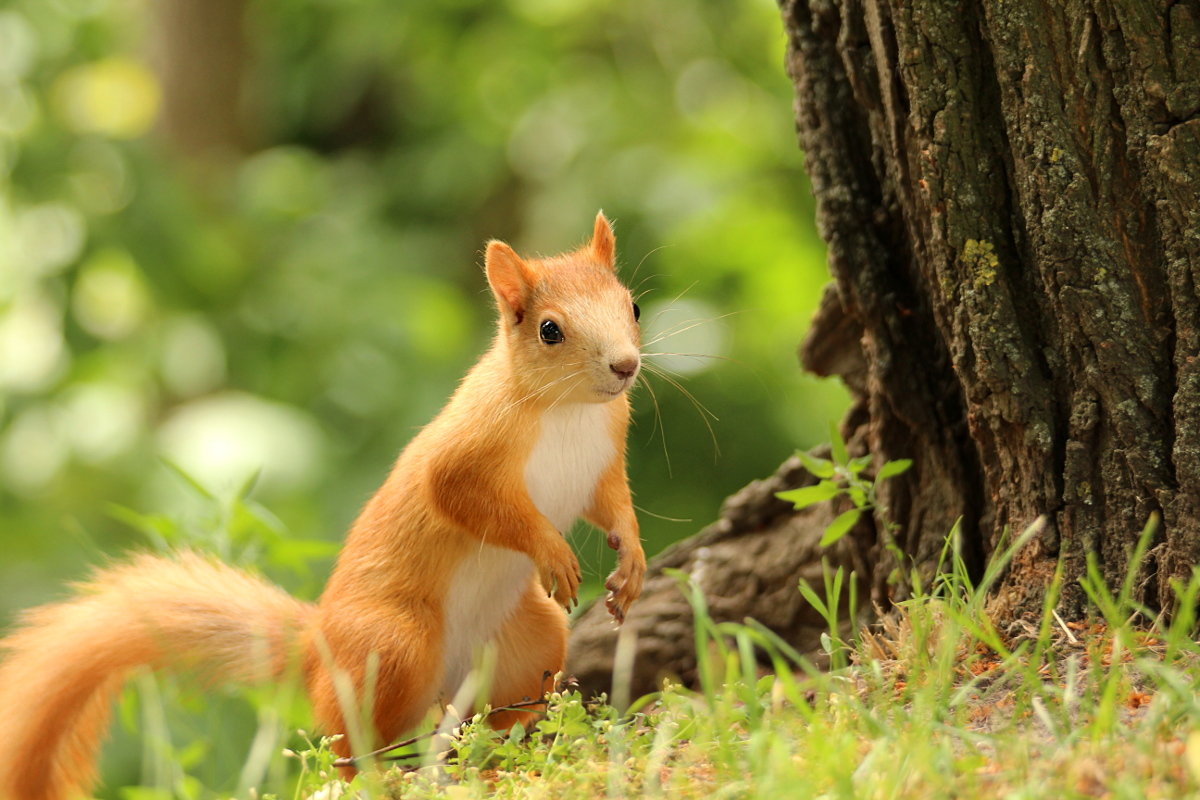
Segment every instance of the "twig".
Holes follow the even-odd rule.
[[[1063,630],[1071,644],[1078,644],[1078,640],[1055,609],[1051,609],[1051,612],[1061,628]]]
[[[333,766],[339,768],[356,766],[358,761],[372,759],[395,750],[412,745],[425,739],[430,738],[436,734],[436,730],[420,734],[411,738],[386,746],[362,755],[338,758],[333,762]],[[399,756],[403,758],[408,756]]]

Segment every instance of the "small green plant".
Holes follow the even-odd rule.
[[[324,790],[326,796],[336,797],[345,788],[343,783],[336,778],[337,773],[334,764],[337,757],[331,745],[342,736],[322,737],[312,737],[304,730],[299,730],[298,734],[304,743],[302,747],[284,749],[282,753],[285,759],[293,760],[299,764],[299,776],[295,783],[293,800],[311,796],[318,790]]]
[[[842,638],[842,620],[839,609],[844,584],[848,585],[849,603],[849,612],[848,621],[851,626],[857,625],[857,591],[858,583],[856,574],[852,571],[847,582],[843,565],[838,567],[833,571],[827,561],[822,558],[822,572],[824,580],[824,595],[820,593],[802,578],[799,584],[799,589],[803,597],[822,616],[828,627],[828,632],[823,632],[820,637],[822,648],[830,657],[830,669],[839,670],[846,666],[850,648]]]
[[[889,534],[898,526],[887,519],[886,510],[879,505],[878,489],[882,482],[905,472],[913,465],[911,459],[901,459],[884,462],[872,480],[864,477],[864,473],[874,460],[870,454],[851,459],[836,425],[831,425],[831,460],[817,457],[802,451],[795,452],[805,468],[818,480],[818,484],[776,493],[780,499],[794,503],[796,509],[801,509],[842,496],[850,500],[854,507],[840,513],[825,529],[819,545],[826,548],[841,539],[858,521],[864,513],[878,510]]]
[[[339,550],[339,543],[332,540],[305,538],[287,530],[282,521],[253,497],[258,475],[252,476],[229,492],[217,493],[173,463],[164,461],[167,470],[179,480],[183,490],[183,504],[188,513],[143,513],[114,503],[108,507],[110,516],[140,533],[155,550],[167,553],[183,548],[211,554],[226,563],[269,567],[268,571],[290,579],[305,578],[304,593],[315,594],[321,589],[314,577],[313,563],[334,558]]]

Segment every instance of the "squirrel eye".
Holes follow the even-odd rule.
[[[546,344],[550,345],[562,343],[565,338],[560,328],[554,321],[547,319],[542,322],[539,328],[540,338]]]
[[[637,303],[635,302],[632,307],[634,319],[637,321],[640,319],[640,309]]]

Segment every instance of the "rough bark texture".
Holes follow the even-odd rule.
[[[1047,534],[1017,562],[1006,588],[1014,611],[1037,596],[1054,558],[1064,557],[1069,588],[1093,554],[1110,581],[1124,574],[1130,545],[1153,511],[1165,523],[1143,581],[1148,602],[1169,601],[1167,578],[1187,575],[1200,554],[1200,383],[1197,278],[1200,274],[1200,2],[990,0],[986,2],[783,0],[789,42],[788,69],[797,89],[797,121],[838,292],[827,297],[825,316],[844,314],[862,326],[868,447],[879,459],[914,457],[916,469],[891,485],[893,517],[903,526],[902,548],[926,565],[958,516],[976,569],[1006,528],[1020,529],[1047,514]],[[837,372],[813,356],[824,330],[817,326],[806,350],[807,366],[820,372]],[[1069,589],[1066,610],[1079,612],[1084,598]]]
[[[962,555],[978,573],[1006,530],[1019,531],[1044,514],[1045,532],[1018,555],[995,600],[997,614],[1036,609],[1059,557],[1066,571],[1063,614],[1082,614],[1086,603],[1076,581],[1093,557],[1111,584],[1124,577],[1132,544],[1152,513],[1163,518],[1149,557],[1140,565],[1139,599],[1152,606],[1171,606],[1170,580],[1189,577],[1200,553],[1200,0],[780,0],[789,46],[786,67],[795,85],[797,125],[834,279],[800,355],[808,370],[844,379],[858,400],[842,427],[854,450],[885,459],[912,458],[915,467],[883,489],[900,548],[922,568],[932,571],[948,531],[960,519]],[[693,572],[720,547],[724,565],[703,571],[709,601],[725,618],[782,616],[774,625],[804,648],[813,647],[818,625],[795,599],[795,579],[815,565],[818,518],[790,514],[768,493],[750,486],[716,525],[651,563]],[[633,618],[642,625],[634,687],[652,688],[647,676],[660,671],[690,676],[690,615],[672,584],[652,574],[648,596]],[[866,525],[850,558],[882,606],[905,590],[886,581],[894,566],[874,529]],[[573,635],[574,665],[611,663],[611,646],[594,609]],[[800,478],[786,465],[774,479],[780,486]]]
[[[629,685],[633,697],[655,690],[664,677],[690,684],[697,677],[692,610],[676,579],[663,570],[679,570],[698,584],[704,592],[710,615],[716,622],[742,621],[749,616],[768,626],[820,661],[817,650],[820,634],[828,630],[826,623],[801,597],[797,583],[802,579],[819,588],[823,582],[822,554],[831,565],[861,570],[864,565],[863,534],[871,536],[869,524],[857,529],[831,549],[823,551],[818,544],[824,529],[838,512],[827,505],[795,512],[791,505],[775,498],[776,491],[815,482],[794,458],[785,462],[771,478],[754,482],[726,501],[720,519],[693,537],[676,544],[650,561],[643,595],[631,610],[624,626],[636,635]],[[586,692],[610,692],[618,632],[602,604],[593,604],[572,627],[567,670]]]

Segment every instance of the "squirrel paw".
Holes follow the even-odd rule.
[[[615,548],[618,554],[618,566],[605,582],[605,587],[609,592],[605,599],[605,607],[618,623],[623,622],[630,606],[641,594],[646,567],[644,552],[640,545],[632,547],[623,546],[619,543]],[[610,534],[609,541],[611,546],[616,536]]]
[[[539,578],[548,596],[553,598],[558,604],[569,610],[576,601],[579,587],[582,580],[582,574],[577,558],[566,541],[556,534],[553,538],[554,543],[544,557],[538,560]]]

